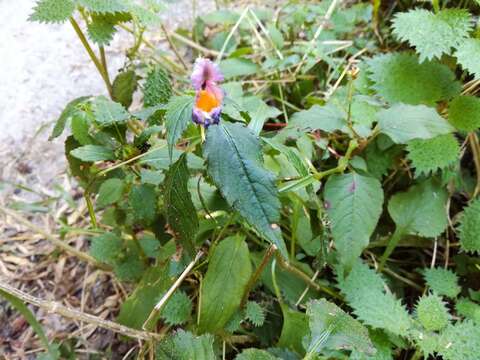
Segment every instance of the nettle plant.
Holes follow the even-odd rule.
[[[117,319],[122,325],[160,334],[142,348],[139,358],[156,349],[157,359],[367,359],[418,358],[437,355],[445,359],[476,359],[480,349],[480,300],[478,279],[480,243],[480,148],[477,132],[480,126],[479,74],[480,42],[476,37],[474,19],[466,9],[442,8],[434,1],[432,11],[419,8],[395,14],[389,44],[407,43],[414,48],[380,54],[375,34],[368,27],[371,22],[379,26],[379,7],[361,3],[347,7],[339,1],[306,4],[286,3],[277,9],[220,10],[196,19],[190,38],[163,30],[178,57],[174,39],[189,47],[191,55],[175,62],[164,52],[159,63],[143,53],[145,28],[157,21],[158,4],[148,0],[145,7],[126,0],[40,0],[31,19],[50,23],[70,20],[107,85],[110,96],[81,97],[68,104],[54,127],[52,139],[71,129],[64,145],[70,171],[83,189],[91,220],[90,254],[98,266],[111,271],[133,289],[123,303]],[[103,48],[119,27],[130,29],[136,41],[128,52],[126,64],[110,85]],[[76,10],[87,26],[89,41],[71,14]],[[142,106],[130,111],[134,93],[142,95]],[[100,54],[97,58],[89,42],[99,45]],[[200,57],[193,63],[198,51],[212,58]]]

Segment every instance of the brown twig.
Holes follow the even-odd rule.
[[[2,213],[13,218],[19,223],[25,226],[31,230],[43,236],[47,240],[56,246],[60,248],[66,252],[72,254],[80,259],[92,264],[98,268],[108,271],[111,270],[110,266],[99,262],[94,258],[92,256],[73,247],[64,242],[53,235],[46,232],[42,229],[32,223],[16,212],[12,210],[2,206],[0,206],[0,213]]]
[[[12,295],[25,302],[39,307],[48,311],[48,312],[58,314],[64,317],[98,326],[126,336],[142,340],[160,340],[162,336],[154,333],[141,331],[107,320],[104,320],[99,317],[62,305],[57,302],[40,299],[22,291],[6,283],[5,279],[0,279],[0,289]]]

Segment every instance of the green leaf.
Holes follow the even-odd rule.
[[[161,67],[157,66],[148,73],[145,83],[143,87],[144,101],[144,105],[148,107],[154,106],[160,104],[166,104],[170,99],[172,95],[172,89],[170,81],[166,72],[165,72]]]
[[[480,99],[474,96],[459,96],[452,100],[452,101],[449,105],[449,122],[459,130],[468,131],[468,132],[477,130],[480,126]]]
[[[267,29],[268,33],[277,49],[282,49],[284,45],[284,39],[282,34],[280,30],[273,24],[269,24],[266,29]]]
[[[177,290],[171,297],[166,304],[161,313],[161,317],[165,320],[166,323],[170,325],[179,325],[187,322],[190,317],[192,310],[192,302],[186,293],[182,291]]]
[[[398,299],[390,292],[385,292],[385,284],[381,276],[361,261],[357,261],[347,277],[343,280],[340,279],[339,286],[348,304],[353,308],[357,318],[367,325],[376,328],[384,329],[394,334],[402,336],[406,336],[411,326],[411,320],[407,311]]]
[[[156,214],[157,208],[157,199],[154,187],[150,185],[146,184],[140,184],[142,185],[137,185],[132,188],[129,195],[129,203],[132,208],[134,220],[143,223],[147,224],[151,223],[154,219]]]
[[[99,261],[110,265],[114,265],[118,256],[122,250],[123,246],[123,241],[120,237],[113,233],[109,232],[101,235],[96,236],[91,239],[90,253],[93,257]]]
[[[56,360],[60,358],[60,355],[56,347],[50,344],[42,326],[27,306],[21,299],[14,295],[6,292],[7,291],[0,290],[0,296],[7,300],[25,319],[37,335],[46,351],[49,357],[45,359],[52,360]]]
[[[459,64],[461,64],[463,69],[467,70],[469,73],[474,74],[476,78],[480,77],[480,66],[477,60],[480,55],[480,39],[471,38],[463,41],[457,48],[455,55]]]
[[[63,133],[65,127],[68,120],[72,118],[73,115],[79,112],[78,105],[84,102],[91,97],[85,95],[84,97],[80,97],[73,100],[68,103],[65,108],[56,122],[53,130],[49,138],[51,140],[59,136]]]
[[[235,360],[279,360],[279,358],[278,358],[264,350],[255,349],[251,348],[253,349],[249,349],[243,350],[240,354],[235,357]]]
[[[233,58],[229,59],[223,60],[218,64],[223,74],[225,79],[230,79],[235,77],[252,75],[258,73],[260,69],[259,66],[250,60],[241,58]]]
[[[448,197],[446,190],[438,184],[431,180],[428,180],[411,187],[405,192],[398,193],[392,196],[388,204],[388,210],[398,229],[404,234],[417,235],[425,237],[435,237],[440,235],[445,229],[447,225],[446,204]]]
[[[77,0],[80,5],[84,7],[90,11],[97,13],[110,13],[123,12],[128,10],[125,2],[121,0]]]
[[[126,70],[128,71],[123,71],[118,74],[113,82],[112,86],[113,94],[113,100],[123,105],[127,109],[132,103],[133,98],[133,94],[137,88],[137,77],[135,71],[131,70]]]
[[[91,123],[88,117],[87,113],[78,111],[74,114],[71,119],[71,129],[73,137],[82,145],[86,145],[93,144],[94,140],[89,132]]]
[[[298,129],[303,132],[308,131],[322,130],[329,133],[343,129],[346,124],[345,117],[345,113],[331,103],[327,103],[325,106],[313,105],[310,109],[297,112],[293,114],[287,127],[282,131],[288,131],[291,129]]]
[[[208,332],[215,333],[222,329],[239,307],[240,302],[251,274],[252,270],[248,247],[244,239],[239,236],[232,236],[221,241],[212,254],[207,271],[201,289],[200,321],[198,327],[200,332]]]
[[[459,94],[461,89],[460,83],[455,80],[455,74],[445,65],[432,62],[427,62],[419,63],[417,56],[406,53],[391,53],[376,56],[368,62],[370,75],[370,79],[374,82],[373,88],[387,101],[391,103],[400,102],[413,105],[425,104],[434,106],[436,102],[447,99]]]
[[[377,179],[360,175],[353,172],[348,174],[338,175],[331,176],[326,183],[324,196],[325,200],[325,206],[331,222],[332,233],[336,247],[344,264],[351,265],[355,258],[361,255],[364,248],[368,245],[370,237],[374,230],[382,212],[383,200],[383,192],[381,184]]]
[[[460,235],[460,244],[463,250],[469,252],[473,252],[480,253],[480,198],[477,198],[470,203],[465,209],[462,217],[460,221],[459,231]]]
[[[290,309],[285,304],[281,304],[281,306],[283,317],[283,324],[280,338],[279,338],[277,346],[283,348],[287,348],[301,354],[306,354],[302,342],[304,338],[309,335],[309,329],[308,316],[304,313]]]
[[[73,13],[75,9],[75,3],[71,0],[40,0],[35,3],[34,11],[29,17],[28,21],[35,21],[43,23],[60,23],[66,21]]]
[[[115,23],[112,18],[105,15],[100,15],[92,14],[92,21],[88,23],[87,28],[88,36],[92,41],[100,46],[108,45],[111,41],[116,31],[115,26],[114,28]]]
[[[99,189],[99,193],[96,204],[100,207],[104,207],[112,204],[118,201],[122,198],[124,187],[124,182],[120,179],[116,178],[112,178],[107,180],[103,182]]]
[[[415,47],[420,56],[420,61],[427,59],[431,59],[435,57],[440,58],[442,54],[451,54],[451,47],[455,47],[459,44],[467,37],[472,27],[471,17],[467,10],[461,9],[444,9],[435,14],[432,12],[422,9],[416,9],[406,12],[397,14],[393,22],[393,32],[401,41],[407,41],[410,45]]]
[[[260,144],[257,137],[247,128],[239,124],[220,123],[219,125],[213,125],[208,128],[206,140],[204,147],[204,154],[207,160],[207,168],[209,174],[229,204],[235,209],[266,239],[277,246],[286,258],[287,253],[278,224],[280,216],[279,211],[280,204],[273,176],[262,167]]]
[[[164,265],[157,266],[152,266],[146,270],[140,282],[131,295],[129,295],[125,302],[121,305],[120,312],[117,319],[119,323],[133,328],[140,329],[154,308],[154,307],[171,285],[173,281],[168,275],[168,268]]]
[[[428,286],[432,290],[437,294],[446,296],[452,298],[456,298],[460,292],[461,288],[458,284],[458,277],[455,273],[450,270],[438,267],[436,268],[431,268],[425,269],[423,275]]]
[[[414,139],[407,143],[407,149],[408,153],[407,157],[412,163],[412,165],[415,169],[416,178],[417,177],[423,174],[428,176],[440,169],[444,169],[459,161],[460,147],[458,141],[453,134],[444,134],[431,139]]]
[[[281,111],[274,107],[268,105],[262,100],[256,96],[250,96],[243,101],[243,109],[249,113],[251,120],[248,126],[256,135],[259,135],[267,119],[274,118],[281,114]]]
[[[464,316],[466,318],[474,321],[477,325],[477,326],[480,325],[480,305],[469,300],[465,298],[460,298],[455,305],[456,312],[460,315]]]
[[[265,313],[263,308],[256,302],[252,301],[248,301],[245,308],[245,318],[253,324],[254,326],[259,327],[263,325],[265,321]]]
[[[310,336],[307,341],[308,345],[307,351],[311,354],[319,353],[322,349],[339,350],[354,350],[371,355],[375,354],[375,349],[369,338],[368,331],[361,323],[353,318],[336,305],[323,299],[309,302],[307,306],[307,315],[309,319]]]
[[[470,321],[464,321],[462,322],[458,322],[454,325],[450,325],[442,332],[439,342],[438,353],[442,358],[444,360],[473,360],[478,358],[478,351],[480,348],[480,326],[476,325]]]
[[[454,129],[444,118],[439,115],[435,109],[422,105],[412,106],[414,105],[396,104],[388,109],[379,111],[377,115],[381,132],[387,135],[396,143],[404,144],[413,139],[429,139],[434,137],[452,132]]]
[[[195,254],[195,236],[198,230],[198,221],[197,212],[192,201],[191,196],[188,190],[188,186],[189,172],[187,167],[186,154],[184,153],[176,162],[171,165],[166,175],[165,184],[164,198],[166,218],[168,224],[174,232],[174,236],[188,253],[192,258]]]
[[[156,360],[213,360],[217,358],[213,350],[214,337],[210,334],[205,334],[200,336],[196,336],[189,332],[182,330],[178,330],[175,334],[162,341],[157,347]]]
[[[191,96],[177,96],[170,99],[169,103],[167,104],[166,119],[167,139],[170,158],[172,158],[173,149],[176,143],[181,137],[188,125],[192,123],[192,115],[194,103],[194,98]]]
[[[114,152],[110,149],[103,146],[95,145],[86,145],[76,148],[69,153],[76,158],[86,162],[92,162],[108,160],[114,160],[115,158]]]
[[[446,305],[438,295],[434,294],[430,294],[421,297],[416,305],[416,314],[418,319],[424,328],[428,331],[437,331],[441,330],[447,326],[449,322],[450,318]]]
[[[104,96],[97,96],[92,103],[92,107],[95,119],[101,126],[109,126],[113,124],[124,123],[130,118],[130,114],[124,108],[120,103],[115,102],[108,99]]]

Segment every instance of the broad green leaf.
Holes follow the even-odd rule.
[[[221,70],[225,78],[226,79],[230,79],[235,77],[252,75],[258,73],[260,69],[259,69],[258,65],[251,61],[251,60],[239,58],[232,58],[230,59],[222,60],[219,64]]]
[[[412,106],[414,105],[396,104],[388,109],[379,111],[377,116],[381,132],[387,135],[396,143],[404,144],[413,139],[429,139],[434,137],[452,132],[454,130],[452,126],[432,108],[422,105]]]
[[[103,146],[95,145],[87,145],[76,148],[69,153],[76,158],[86,162],[92,162],[108,160],[114,160],[115,158],[114,152],[110,149]]]
[[[470,321],[459,321],[454,325],[450,325],[442,332],[437,350],[439,355],[441,356],[443,360],[474,360],[478,358],[478,349],[480,349],[480,326]]]
[[[89,96],[83,96],[85,97],[80,97],[73,100],[68,103],[57,120],[50,136],[49,141],[61,135],[63,132],[67,122],[73,115],[79,111],[77,107],[80,104],[84,102],[90,98]]]
[[[290,349],[300,354],[305,354],[305,350],[302,343],[304,338],[309,335],[309,331],[308,316],[304,313],[290,309],[286,304],[282,304],[281,306],[283,317],[283,324],[281,334],[277,344],[278,347]]]
[[[282,34],[274,24],[269,24],[266,29],[267,29],[269,35],[277,49],[279,49],[283,48],[284,44],[284,39]]]
[[[260,144],[257,137],[247,128],[239,124],[220,123],[219,125],[213,125],[208,128],[206,140],[204,147],[204,154],[207,160],[207,168],[209,174],[229,204],[235,209],[266,239],[277,246],[284,256],[288,255],[281,235],[278,223],[280,217],[279,210],[280,204],[273,176],[262,167]]]
[[[265,321],[265,312],[263,308],[256,302],[252,301],[248,301],[245,307],[245,318],[256,327],[259,327],[263,325]]]
[[[156,360],[213,360],[217,359],[214,352],[213,347],[214,337],[210,334],[205,334],[200,336],[196,336],[181,329],[164,340],[157,346]]]
[[[462,68],[466,70],[470,73],[475,75],[476,79],[480,77],[480,66],[477,60],[480,55],[480,40],[475,38],[471,38],[463,41],[457,48],[455,55],[459,64],[461,64]]]
[[[167,222],[173,231],[174,236],[188,253],[192,258],[195,253],[195,236],[198,230],[198,221],[197,212],[192,202],[191,196],[188,190],[188,186],[189,172],[187,167],[186,154],[183,154],[176,162],[171,165],[166,175],[164,196],[165,210]]]
[[[368,245],[370,237],[374,230],[382,212],[383,200],[383,192],[381,184],[377,179],[360,175],[353,172],[348,174],[331,176],[328,180],[325,186],[325,206],[331,222],[332,233],[336,247],[344,264],[351,265],[354,259],[361,255],[364,248]]]
[[[124,123],[129,119],[130,115],[124,108],[120,103],[115,102],[108,99],[104,96],[99,96],[92,101],[92,107],[95,119],[100,126],[109,126],[115,124],[120,124]]]
[[[138,162],[141,164],[148,165],[155,169],[160,170],[167,170],[171,163],[178,160],[182,154],[182,152],[176,149],[173,149],[172,155],[171,159],[166,145],[166,144],[160,142],[158,148],[152,150],[144,157]],[[192,153],[187,153],[187,163],[189,168],[195,170],[203,169],[203,159],[199,157]]]
[[[435,237],[440,235],[445,229],[447,225],[446,203],[448,198],[446,190],[438,184],[431,180],[428,180],[411,187],[405,192],[397,193],[390,198],[388,205],[388,210],[398,229],[404,234],[418,235],[425,237]]]
[[[425,269],[423,275],[428,286],[432,290],[439,295],[446,296],[450,298],[456,298],[460,292],[461,288],[458,284],[458,277],[455,273],[450,270],[443,268],[438,267],[436,268],[431,268]]]
[[[97,14],[92,14],[92,20],[88,23],[87,28],[88,36],[92,41],[100,46],[104,46],[109,44],[113,38],[116,31],[115,26],[115,22],[113,17],[107,15]]]
[[[468,251],[466,252],[480,253],[480,198],[477,198],[470,203],[465,209],[462,217],[460,221],[459,231],[460,235],[460,244],[463,250]]]
[[[0,296],[7,300],[25,319],[31,327],[35,332],[40,340],[48,355],[45,359],[52,360],[56,360],[60,358],[60,355],[56,347],[50,344],[42,326],[27,306],[21,299],[16,296],[5,291],[0,289]]]
[[[152,70],[148,73],[147,78],[143,87],[144,101],[144,105],[148,107],[155,106],[161,104],[166,104],[172,96],[172,89],[170,81],[167,74],[161,67],[157,66]]]
[[[132,103],[133,98],[133,94],[137,88],[138,83],[136,74],[134,70],[128,70],[119,73],[116,77],[112,84],[113,92],[113,100],[123,105],[127,109]]]
[[[83,6],[89,10],[96,13],[113,13],[127,11],[128,9],[125,2],[121,0],[77,0],[80,5]]]
[[[361,323],[353,318],[336,305],[323,299],[311,301],[307,306],[307,314],[309,321],[310,335],[306,343],[308,344],[307,351],[312,354],[319,353],[324,349],[339,350],[354,350],[371,355],[375,354],[375,349],[369,338],[368,331]]]
[[[345,117],[345,113],[333,104],[327,103],[325,106],[313,105],[310,109],[297,112],[293,114],[287,127],[282,131],[288,131],[292,128],[296,128],[302,131],[307,131],[322,130],[326,132],[333,132],[337,130],[342,130],[346,124]]]
[[[456,137],[452,134],[445,134],[429,139],[414,139],[407,143],[407,149],[408,153],[407,158],[411,161],[412,165],[415,169],[415,175],[417,177],[423,174],[428,176],[440,169],[444,169],[459,161],[460,150],[460,146]]]
[[[456,312],[460,315],[461,315],[467,319],[473,320],[477,325],[477,326],[480,325],[480,305],[476,303],[465,298],[461,298],[456,302],[455,307]]]
[[[94,143],[94,139],[91,137],[89,132],[91,123],[88,116],[85,112],[76,112],[71,119],[71,124],[70,124],[73,137],[82,145],[89,145]]]
[[[370,79],[374,82],[373,88],[387,101],[391,103],[400,102],[413,105],[425,104],[433,106],[437,101],[448,99],[460,93],[461,87],[460,83],[455,80],[455,74],[445,65],[432,62],[427,62],[419,63],[417,56],[406,53],[391,53],[376,56],[368,62],[370,75]]]
[[[279,360],[279,358],[275,356],[264,350],[256,349],[251,348],[253,349],[248,349],[244,350],[238,355],[235,358],[235,360]]]
[[[262,100],[259,97],[253,96],[246,98],[243,102],[243,108],[249,113],[251,120],[248,126],[256,135],[259,135],[261,131],[266,120],[270,118],[274,118],[281,114],[281,111],[274,107],[268,105]]]
[[[193,308],[192,302],[186,293],[180,290],[176,290],[174,294],[170,298],[161,312],[161,316],[167,324],[172,325],[179,325],[187,322],[190,317]]]
[[[154,187],[150,185],[146,184],[140,184],[142,185],[137,185],[132,188],[129,195],[129,203],[132,209],[133,213],[133,217],[136,221],[147,224],[151,223],[154,219],[156,214],[157,208],[157,198]]]
[[[444,9],[435,14],[433,12],[418,8],[407,12],[398,13],[393,22],[393,32],[400,40],[408,42],[411,46],[415,47],[420,56],[420,62],[426,59],[439,58],[444,54],[450,54],[452,48],[457,46],[467,37],[472,27],[471,17],[467,10],[461,9]]]
[[[453,126],[459,130],[468,131],[468,132],[477,130],[480,126],[480,98],[473,96],[459,96],[452,100],[449,106],[449,121]]]
[[[90,253],[93,257],[99,261],[110,265],[114,265],[118,256],[122,250],[123,244],[123,240],[117,235],[113,233],[109,232],[96,236],[91,239]]]
[[[170,99],[169,103],[167,105],[167,109],[165,117],[166,121],[167,137],[169,153],[171,159],[175,144],[181,137],[188,125],[192,123],[192,114],[194,103],[194,98],[191,96],[177,96]]]
[[[112,178],[107,180],[103,182],[99,189],[99,193],[96,204],[100,207],[104,207],[112,204],[116,202],[121,199],[123,193],[124,187],[124,182],[120,179],[116,178]]]
[[[220,9],[222,10],[213,11],[206,14],[201,17],[204,22],[208,25],[216,25],[220,24],[223,25],[234,25],[238,20],[240,16],[238,13],[231,10],[225,9]]]
[[[174,281],[168,275],[168,270],[166,265],[152,266],[145,272],[140,282],[133,292],[125,301],[121,306],[120,312],[117,319],[121,324],[138,329],[141,329],[154,307]]]
[[[450,319],[450,315],[447,308],[445,303],[442,300],[437,294],[429,294],[421,297],[416,305],[416,315],[419,321],[422,325],[427,331],[437,331],[441,330],[447,326]]]
[[[71,0],[38,0],[34,8],[34,12],[29,16],[29,21],[35,21],[43,23],[60,23],[65,21],[72,15],[75,8],[75,3]]]
[[[381,276],[358,259],[346,278],[339,281],[339,286],[348,304],[354,309],[354,313],[364,324],[369,325],[374,328],[384,329],[394,334],[406,337],[411,326],[411,320],[407,311],[400,301],[390,292],[385,292],[385,284]]]
[[[221,241],[212,254],[207,271],[201,289],[200,321],[198,326],[201,333],[206,332],[214,333],[220,331],[227,323],[238,308],[252,271],[250,256],[247,244],[243,238],[239,236],[232,236]]]

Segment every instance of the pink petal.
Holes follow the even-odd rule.
[[[215,86],[219,82],[223,81],[224,78],[217,64],[206,58],[198,58],[195,62],[192,74],[191,75],[191,81],[192,85],[195,90],[199,90],[208,86]]]

